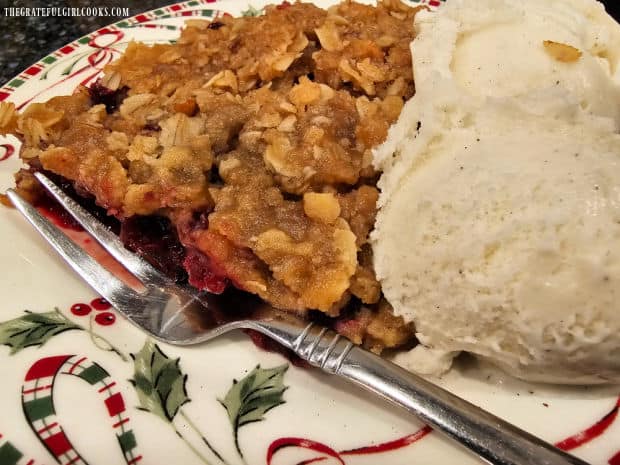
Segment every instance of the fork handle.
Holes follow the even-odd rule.
[[[492,465],[589,465],[583,461],[554,447],[550,444],[458,397],[444,389],[378,356],[355,345],[347,339],[330,330],[310,324],[303,328],[281,321],[259,322],[256,328],[292,350],[303,359],[327,372],[339,375],[401,407],[418,416],[421,420],[464,446]]]

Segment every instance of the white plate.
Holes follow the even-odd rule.
[[[258,350],[243,333],[233,334],[203,346],[183,349],[154,343],[107,307],[49,248],[15,211],[1,207],[0,212],[0,262],[2,266],[0,321],[0,356],[2,372],[0,387],[0,465],[61,463],[66,464],[249,464],[274,465],[308,463],[337,464],[434,465],[480,463],[410,416],[341,381],[312,370],[293,367],[283,357]],[[618,391],[617,387],[569,388],[527,384],[471,363],[454,369],[441,383],[449,389],[545,439],[559,444],[594,464],[620,465],[620,422],[616,422]],[[119,56],[128,41],[163,42],[175,40],[186,16],[216,17],[226,12],[234,15],[256,12],[263,3],[197,0],[166,7],[111,25],[70,44],[39,61],[0,89],[0,99],[14,101],[18,106],[71,92],[78,84],[92,82],[104,65]],[[0,138],[0,192],[11,186],[13,173],[20,167],[15,138]],[[241,387],[253,394],[241,401]],[[226,406],[232,411],[242,410],[230,420]]]

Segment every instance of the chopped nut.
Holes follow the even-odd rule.
[[[375,65],[371,63],[369,58],[364,59],[364,60],[357,62],[356,66],[363,76],[369,78],[369,80],[376,82],[385,80],[385,73],[382,69]]]
[[[155,122],[160,119],[164,116],[166,115],[166,113],[163,109],[159,108],[153,108],[145,117],[146,121],[151,122]]]
[[[244,131],[239,135],[239,140],[244,144],[250,146],[254,145],[258,140],[262,137],[263,133],[262,131]]]
[[[211,152],[211,144],[210,137],[206,134],[201,134],[193,137],[190,141],[190,146],[194,152],[208,151]]]
[[[363,77],[359,72],[352,68],[352,67],[347,60],[343,58],[339,63],[338,69],[343,73],[343,75],[349,78],[348,80],[353,82],[363,89],[368,95],[375,95],[375,87],[372,81],[367,78]]]
[[[325,130],[317,126],[310,126],[304,135],[304,142],[311,144],[315,144],[321,141],[325,134]]]
[[[40,123],[41,127],[46,129],[49,128],[61,120],[63,116],[63,112],[54,110],[41,103],[35,103],[28,106],[21,116],[23,120],[33,119]]]
[[[252,79],[248,81],[240,80],[239,85],[239,91],[242,92],[247,92],[256,87],[257,81],[256,79]]]
[[[16,111],[15,106],[12,102],[0,102],[0,134],[5,134],[14,132],[17,127],[17,115]]]
[[[335,224],[337,228],[334,232],[334,247],[339,252],[338,257],[343,266],[343,272],[347,275],[347,286],[341,291],[344,292],[348,286],[349,278],[354,274],[357,264],[357,253],[356,238],[346,221],[338,217]]]
[[[260,118],[256,121],[256,125],[261,128],[272,128],[276,127],[280,124],[282,120],[281,116],[277,113],[265,113],[260,116]]]
[[[384,35],[377,39],[377,45],[378,45],[383,48],[386,48],[392,45],[396,42],[395,38],[391,36]]]
[[[159,144],[157,138],[148,136],[137,135],[133,140],[129,148],[128,152],[126,156],[128,160],[143,160],[147,157],[150,157],[154,155],[159,147]]]
[[[315,33],[316,33],[318,37],[322,47],[326,50],[330,52],[334,52],[341,51],[344,47],[334,22],[328,21],[319,28],[315,29]]]
[[[105,118],[107,114],[105,104],[96,105],[89,109],[88,113],[90,117],[90,121],[94,124],[102,123]]]
[[[161,132],[159,136],[159,141],[161,145],[165,147],[176,146],[187,146],[191,145],[191,140],[202,133],[204,129],[204,121],[199,117],[189,117],[182,113],[176,113],[170,118],[160,121]]]
[[[293,104],[299,108],[317,101],[321,96],[321,87],[304,76],[300,78],[299,83],[292,88],[289,93],[289,98]]]
[[[321,103],[325,103],[329,100],[335,95],[335,91],[330,87],[322,83],[318,85],[320,85],[320,89],[321,95],[320,97]]]
[[[268,136],[270,144],[266,148],[263,157],[265,163],[277,173],[285,176],[292,177],[298,175],[298,173],[295,166],[290,165],[287,160],[287,155],[291,150],[291,146],[288,139],[278,134],[273,134],[275,135]]]
[[[106,141],[109,150],[114,151],[121,151],[126,152],[129,147],[129,142],[127,134],[122,132],[114,131],[107,136]]]
[[[332,193],[321,193],[309,192],[303,195],[303,201],[304,211],[308,217],[327,224],[331,224],[337,219],[340,214],[340,206],[338,201]]]
[[[319,115],[313,118],[312,117],[311,123],[318,126],[323,125],[329,125],[332,121],[327,117],[323,115]]]
[[[242,164],[238,158],[228,158],[220,162],[218,166],[221,177],[227,177],[230,171],[240,166]]]
[[[181,52],[180,54],[178,50],[171,49],[166,50],[163,54],[159,55],[158,60],[160,63],[164,63],[168,64],[173,63],[178,60],[182,58]]]
[[[279,106],[279,108],[287,112],[292,113],[297,113],[297,109],[295,106],[288,102],[281,102]]]
[[[227,88],[236,94],[238,91],[238,81],[235,73],[230,70],[225,70],[219,72],[212,77],[207,83],[203,85],[203,88],[213,87],[222,88]]]
[[[119,110],[121,114],[124,118],[130,118],[133,112],[152,103],[157,99],[156,95],[149,93],[143,94],[138,94],[127,97],[120,106]]]
[[[184,21],[187,28],[195,28],[201,30],[206,30],[211,22],[200,19],[188,19]]]
[[[120,85],[121,81],[121,74],[115,71],[109,73],[105,73],[101,78],[100,82],[102,86],[112,91],[114,91],[118,89]]]
[[[259,235],[256,239],[256,247],[257,251],[270,251],[271,254],[275,251],[280,253],[304,256],[308,256],[312,254],[312,244],[305,242],[294,242],[292,238],[282,230],[274,229],[270,229]]]
[[[379,108],[377,104],[370,101],[367,97],[363,96],[357,99],[355,103],[358,114],[361,119],[368,119],[373,117],[377,112]]]
[[[328,19],[335,24],[340,26],[349,24],[349,20],[342,16],[337,14],[333,14],[330,12]]]
[[[291,52],[299,53],[305,49],[309,42],[306,36],[303,32],[299,31],[296,35],[294,40],[291,44],[287,49],[287,51]]]
[[[304,179],[308,180],[309,179],[314,176],[317,172],[316,170],[309,166],[305,166],[302,171]]]
[[[31,118],[29,118],[19,121],[19,128],[24,135],[26,144],[32,147],[38,147],[41,141],[47,141],[47,135],[45,130],[42,124],[38,120]]]
[[[313,158],[317,161],[327,158],[326,155],[326,150],[321,147],[316,145],[312,147],[313,151]]]
[[[294,131],[297,118],[293,115],[289,115],[278,125],[277,129],[282,132],[290,132]]]
[[[543,43],[546,52],[558,61],[565,63],[575,62],[575,61],[579,60],[582,55],[582,52],[576,48],[570,45],[549,40],[545,40]]]
[[[278,71],[283,72],[287,70],[296,58],[297,59],[300,55],[300,53],[287,53],[283,54],[276,59],[273,63],[273,68]]]
[[[195,98],[189,98],[183,102],[175,103],[174,106],[174,110],[177,112],[183,113],[188,116],[194,116],[197,110],[197,104]]]
[[[258,281],[250,280],[244,281],[244,285],[247,291],[259,294],[259,293],[267,291],[267,287],[265,284]]]

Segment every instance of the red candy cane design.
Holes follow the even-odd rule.
[[[608,460],[609,465],[620,465],[620,451],[618,451],[615,455]]]
[[[98,31],[98,35],[94,37],[89,41],[88,45],[97,50],[88,56],[88,62],[95,71],[79,83],[82,85],[86,85],[99,74],[105,65],[111,62],[116,54],[120,54],[120,52],[111,47],[116,44],[124,37],[124,33],[122,31],[105,28]],[[89,67],[86,66],[80,70],[75,72],[74,74],[78,74],[82,71],[87,69]]]
[[[569,451],[589,442],[602,435],[617,418],[620,407],[620,395],[615,404],[610,411],[590,427],[555,444],[555,446],[563,450]],[[620,450],[615,455],[608,460],[609,465],[620,465]]]
[[[308,465],[313,463],[322,461],[329,457],[333,458],[338,461],[341,465],[345,465],[345,461],[344,456],[355,455],[367,455],[386,452],[402,448],[420,440],[433,430],[428,426],[425,426],[412,434],[392,441],[371,446],[362,447],[338,452],[332,448],[322,443],[302,438],[287,437],[278,439],[272,442],[268,448],[266,461],[267,465],[271,465],[274,455],[279,451],[285,448],[291,447],[295,447],[307,449],[320,453],[322,456],[300,462],[296,465]]]
[[[11,144],[0,144],[0,147],[5,150],[4,151],[0,153],[0,162],[6,160],[12,156],[15,150],[14,146]]]
[[[322,455],[302,462],[296,465],[309,465],[313,463],[322,461],[329,457],[338,461],[341,465],[345,465],[345,456],[352,455],[366,455],[396,450],[418,441],[432,431],[431,427],[426,426],[412,434],[386,443],[342,451],[338,451],[324,444],[304,438],[285,437],[273,441],[268,448],[266,464],[271,465],[274,455],[279,451],[285,448],[292,447],[304,448],[321,454]],[[570,451],[587,443],[604,434],[617,418],[620,408],[620,396],[609,412],[589,427],[556,443],[555,446],[563,450]],[[620,450],[608,460],[609,465],[620,465]]]
[[[604,433],[607,429],[616,419],[620,405],[620,396],[611,410],[590,427],[576,434],[556,443],[555,446],[565,451],[569,451],[591,441]]]
[[[22,406],[29,424],[41,442],[61,465],[88,465],[86,461],[73,446],[66,435],[58,419],[52,396],[57,375],[76,376],[92,386],[102,397],[126,463],[132,465],[140,461],[143,457],[136,452],[137,444],[133,432],[129,427],[130,420],[126,410],[124,399],[107,371],[98,364],[90,361],[85,357],[70,355],[62,355],[43,358],[34,363],[27,372],[22,389]]]

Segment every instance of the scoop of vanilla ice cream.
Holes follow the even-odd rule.
[[[620,381],[620,156],[620,136],[595,125],[529,114],[505,102],[494,102],[463,115],[454,125],[437,128],[400,184],[380,210],[374,234],[375,267],[386,297],[399,315],[414,321],[420,343],[439,352],[467,351],[490,359],[511,373],[524,378],[558,382]],[[400,361],[415,370],[423,361],[405,356]]]
[[[537,90],[546,92],[555,87],[565,88],[580,106],[588,112],[613,118],[617,128],[620,128],[620,107],[616,104],[620,95],[620,27],[604,10],[603,5],[592,0],[449,0],[438,14],[425,12],[415,17],[418,34],[413,46],[413,57],[416,82],[424,82],[437,70],[441,76],[453,79],[461,90],[475,96],[491,96],[496,97],[521,96]],[[564,62],[557,59],[549,48],[544,45],[545,40],[573,47],[581,57],[574,61]]]
[[[396,358],[396,362],[421,373],[438,374],[449,368],[454,355],[464,350],[493,362],[517,377],[540,381],[566,383],[620,382],[620,153],[617,112],[620,105],[615,78],[615,58],[611,48],[600,54],[586,44],[610,44],[620,28],[609,20],[596,2],[581,0],[555,1],[451,0],[437,13],[425,13],[416,24],[421,32],[412,45],[417,94],[405,106],[397,123],[390,129],[387,141],[375,151],[375,165],[381,169],[379,211],[372,238],[377,276],[396,314],[415,324],[420,346]],[[575,63],[562,63],[551,82],[545,74],[557,68],[545,52],[534,51],[536,43],[511,45],[508,37],[498,37],[506,27],[514,39],[530,37],[521,29],[536,30],[536,41],[551,40],[569,44],[583,52]],[[476,46],[485,57],[479,64],[501,63],[512,68],[512,73],[477,72]],[[540,12],[523,15],[522,4]],[[462,46],[473,48],[457,61]],[[524,54],[509,58],[505,48]],[[484,81],[492,78],[498,82],[486,88]],[[492,35],[473,46],[485,34]]]

